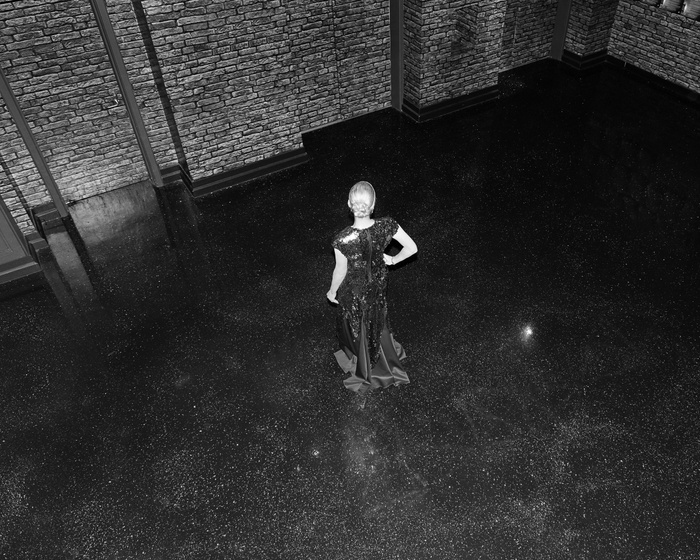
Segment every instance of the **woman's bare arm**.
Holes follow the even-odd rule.
[[[326,295],[329,300],[333,303],[338,303],[336,298],[337,292],[345,277],[347,272],[347,259],[338,249],[334,249],[336,264],[332,276],[332,281],[331,286]]]
[[[386,254],[384,254],[384,260],[387,265],[394,265],[404,260],[417,253],[418,249],[416,244],[408,234],[399,226],[398,230],[393,238],[402,245],[401,251],[393,257]]]

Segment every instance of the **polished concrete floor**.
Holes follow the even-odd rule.
[[[700,559],[700,347],[698,311],[700,109],[608,68],[581,79],[544,64],[503,76],[499,101],[419,126],[388,110],[312,133],[305,138],[310,164],[195,201],[182,189],[136,186],[74,204],[71,223],[48,234],[52,252],[42,255],[47,280],[0,300],[0,557],[12,559],[322,559],[411,560]],[[330,237],[350,222],[344,197],[359,178],[374,182],[379,196],[376,215],[392,215],[418,243],[419,255],[391,272],[389,302],[393,331],[406,350],[411,384],[373,394],[364,410],[342,384],[343,374],[334,359],[334,309],[325,299],[333,263]]]

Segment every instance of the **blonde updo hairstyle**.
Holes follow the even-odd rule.
[[[362,218],[369,217],[372,213],[374,209],[376,198],[375,192],[373,187],[368,181],[360,181],[352,186],[349,194],[348,205],[353,214],[357,218]]]

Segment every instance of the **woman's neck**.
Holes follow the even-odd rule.
[[[354,219],[353,227],[360,229],[364,229],[371,226],[374,220],[369,217],[359,217],[355,216]]]

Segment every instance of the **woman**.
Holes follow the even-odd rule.
[[[337,327],[340,349],[335,355],[339,364],[350,376],[343,382],[347,388],[363,395],[371,389],[410,382],[400,362],[405,356],[403,349],[391,334],[387,314],[386,290],[387,286],[387,266],[395,265],[416,253],[417,246],[405,231],[390,217],[371,219],[376,200],[374,189],[370,183],[361,180],[350,189],[348,205],[354,216],[354,223],[337,234],[332,242],[336,263],[327,297],[331,302],[339,304]],[[393,238],[402,245],[402,250],[394,257],[383,252]]]

